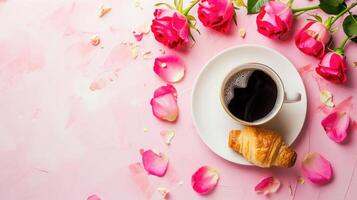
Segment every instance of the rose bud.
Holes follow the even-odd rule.
[[[347,80],[347,70],[345,58],[342,53],[341,54],[338,50],[335,52],[329,52],[323,57],[315,71],[321,76],[327,80],[337,83],[345,83]]]
[[[276,1],[268,1],[265,6],[262,6],[260,12],[257,17],[256,20],[258,32],[267,37],[273,39],[283,39],[286,34],[290,31],[293,24],[294,18],[293,12],[288,4],[282,2]]]
[[[327,44],[330,40],[331,36],[330,32],[322,23],[318,22],[310,22],[296,35],[295,39],[295,43],[298,49],[304,53],[318,58],[322,58],[323,57],[325,52],[325,48]]]
[[[205,27],[208,27],[220,32],[224,32],[225,33],[229,31],[234,17],[235,17],[234,9],[233,4],[231,0],[202,0],[199,4],[198,11],[198,17],[199,19]]]
[[[182,14],[175,10],[163,9],[156,9],[154,13],[154,17],[155,17],[152,21],[151,30],[154,34],[156,40],[161,43],[171,48],[180,48],[185,45],[189,42],[189,24],[186,17]]]

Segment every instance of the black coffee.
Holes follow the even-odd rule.
[[[245,87],[234,87],[234,93],[232,99],[228,103],[228,108],[231,113],[238,118],[248,122],[252,122],[260,119],[268,115],[275,105],[277,97],[277,87],[275,81],[268,75],[264,72],[260,70],[255,70],[250,73]]]

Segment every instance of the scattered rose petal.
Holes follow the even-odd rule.
[[[355,68],[357,67],[357,62],[353,62],[352,66]]]
[[[152,51],[147,51],[143,53],[143,58],[146,59],[152,59],[153,56]]]
[[[96,195],[92,195],[88,197],[87,200],[102,200]]]
[[[98,46],[99,45],[101,41],[99,36],[97,35],[93,35],[90,40],[92,45],[94,46]]]
[[[332,173],[332,168],[330,162],[321,155],[315,152],[311,152],[306,154],[302,163],[302,168],[304,176],[308,178],[311,181],[316,184],[323,184],[328,182],[331,180],[333,172]]]
[[[179,112],[178,110],[177,99],[177,93],[175,88],[171,85],[166,85],[168,86],[163,86],[155,90],[154,95],[154,97],[152,98],[150,103],[152,107],[152,111],[155,117],[156,117],[162,120],[170,122],[174,122],[177,120]]]
[[[171,141],[175,135],[175,132],[172,130],[164,130],[160,132],[160,134],[166,144],[169,145],[171,144]]]
[[[331,92],[330,92],[326,90],[322,90],[321,92],[320,90],[320,102],[329,107],[333,107],[335,106],[332,100],[333,97],[332,96]]]
[[[136,59],[138,57],[139,51],[139,46],[135,44],[131,43],[128,44],[128,45],[130,49],[131,53],[131,55],[132,59]]]
[[[183,181],[179,181],[178,184],[179,185],[183,185],[185,183]]]
[[[333,112],[324,118],[321,122],[321,124],[329,138],[338,143],[342,142],[345,138],[346,138],[348,129],[350,122],[350,118],[348,114],[344,112]]]
[[[263,179],[255,186],[255,191],[258,193],[263,193],[265,195],[269,195],[271,193],[276,193],[280,186],[280,181],[277,179],[273,177],[268,177]]]
[[[153,193],[153,189],[149,179],[149,176],[143,167],[141,163],[133,163],[128,166],[129,169],[131,174],[131,177],[135,183],[144,194],[146,199],[151,199],[152,193]]]
[[[169,190],[167,188],[163,187],[158,187],[157,190],[161,195],[163,199],[167,199],[169,194]]]
[[[106,7],[103,5],[102,5],[99,12],[99,17],[103,17],[110,12],[112,8],[108,7]]]
[[[151,150],[147,150],[142,152],[142,160],[144,168],[149,174],[154,175],[160,177],[164,176],[166,172],[168,165],[168,159],[166,155],[162,153],[155,153],[155,152]]]
[[[246,35],[246,30],[244,28],[240,28],[239,31],[239,33],[240,37],[244,39]]]
[[[148,128],[144,128],[143,130],[144,132],[148,132]]]
[[[191,183],[193,188],[197,193],[202,194],[206,194],[212,191],[216,186],[218,182],[219,178],[219,174],[217,170],[212,167],[208,166],[202,166],[192,175],[191,179]]]
[[[297,179],[297,182],[302,185],[303,184],[305,183],[305,179],[303,177],[299,176]]]
[[[169,83],[174,83],[179,81],[184,77],[185,73],[185,66],[184,62],[180,59],[180,57],[173,55],[166,55],[155,58],[154,66],[153,68],[155,73],[163,80]]]

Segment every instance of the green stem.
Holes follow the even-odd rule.
[[[190,6],[185,9],[184,9],[182,14],[186,16],[187,16],[187,15],[189,12],[200,0],[197,0],[193,1],[193,2]]]
[[[334,17],[330,23],[329,26],[330,27],[342,16],[347,12],[357,5],[357,3],[353,3],[343,11]]]
[[[300,8],[294,8],[292,9],[293,13],[302,12],[303,11],[307,11],[321,8],[317,5],[314,6],[312,6]]]
[[[337,49],[339,49],[344,50],[345,46],[349,40],[350,38],[351,37],[347,36],[346,37],[341,44]]]

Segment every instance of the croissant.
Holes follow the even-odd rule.
[[[261,128],[251,127],[247,127],[242,130],[234,130],[230,131],[229,136],[229,147],[235,151],[241,154],[249,161],[259,167],[267,168],[272,166],[276,166],[288,168],[292,167],[295,163],[297,155],[295,151],[291,148],[285,144],[281,136],[277,133],[273,131]]]

